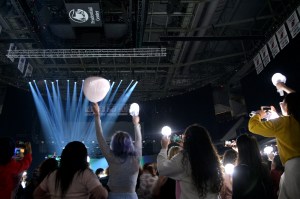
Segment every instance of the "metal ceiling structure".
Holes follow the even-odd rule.
[[[2,28],[0,35],[0,79],[3,85],[10,85],[29,90],[28,82],[34,80],[38,81],[49,80],[62,82],[60,87],[63,91],[66,80],[75,81],[96,75],[115,81],[124,80],[124,90],[131,79],[140,81],[132,96],[132,100],[143,101],[167,97],[184,93],[210,84],[214,86],[227,85],[237,72],[242,70],[244,75],[255,68],[248,67],[254,54],[287,17],[299,4],[300,0],[173,0],[92,0],[88,2],[81,0],[0,0],[0,24]],[[74,56],[55,56],[53,51],[59,49],[76,50],[81,51],[85,49],[92,51],[99,49],[106,51],[113,49],[165,49],[163,56],[95,56],[91,57],[81,54]],[[99,8],[98,18],[102,22],[95,26],[77,26],[70,19],[67,9],[69,5],[82,6],[89,3]],[[26,58],[26,63],[30,63],[33,69],[31,75],[26,75],[17,68],[19,59],[10,59],[6,56],[11,43],[15,44],[17,51],[23,53]],[[44,56],[34,56],[40,52],[44,52]],[[31,52],[30,56],[25,56],[25,52]],[[231,80],[230,84],[239,84]]]

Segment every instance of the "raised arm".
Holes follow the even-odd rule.
[[[135,145],[136,151],[138,156],[142,156],[142,140],[141,131],[141,127],[139,123],[140,119],[139,116],[133,116],[132,119],[134,125],[135,139]]]
[[[175,180],[181,180],[184,174],[184,171],[182,165],[182,154],[181,152],[173,157],[173,158],[169,160],[167,156],[167,149],[170,142],[170,140],[168,137],[164,136],[161,141],[162,148],[160,152],[157,157],[157,165],[158,171],[160,175],[169,177]]]
[[[107,160],[108,161],[112,158],[112,154],[108,145],[107,144],[103,134],[103,132],[100,117],[100,109],[97,103],[93,103],[92,108],[92,109],[94,113],[95,120],[95,124],[96,134],[99,145],[100,148],[102,153]]]
[[[15,163],[14,167],[17,168],[15,171],[17,174],[22,172],[28,169],[30,166],[32,162],[32,151],[31,144],[30,142],[26,142],[25,145],[25,153],[24,157],[20,160],[15,162]]]
[[[282,82],[278,82],[276,85],[276,87],[278,90],[282,90],[287,93],[290,94],[288,93],[296,92],[294,90],[287,86],[286,85],[286,84]]]

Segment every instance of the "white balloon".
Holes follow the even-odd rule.
[[[96,103],[102,100],[107,94],[110,88],[110,84],[109,81],[101,77],[89,77],[84,80],[84,84],[83,91],[86,98],[90,101]]]

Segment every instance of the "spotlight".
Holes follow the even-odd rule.
[[[35,80],[32,81],[35,82]]]
[[[162,135],[166,136],[170,136],[171,134],[171,128],[168,126],[164,126],[161,131]]]
[[[31,82],[27,82],[30,84],[31,84]]]
[[[55,81],[58,82],[58,80]]]
[[[272,146],[266,146],[264,149],[264,153],[268,155],[268,154],[272,153],[274,149],[273,148]]]
[[[226,164],[225,167],[225,173],[231,175],[233,174],[234,170],[234,165],[232,164]]]
[[[130,106],[129,112],[131,116],[138,116],[139,114],[139,105],[136,103],[132,103]]]
[[[46,83],[46,80],[43,81]]]
[[[276,84],[280,82],[285,83],[286,83],[286,77],[280,73],[275,73],[272,77],[272,79],[271,79],[274,86],[276,86]],[[283,94],[285,93],[281,90],[277,90],[277,91],[280,95],[281,96],[285,95]]]
[[[55,82],[50,82],[53,84]]]
[[[69,82],[69,80],[66,81]]]

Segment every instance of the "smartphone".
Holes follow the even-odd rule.
[[[271,107],[269,106],[262,106],[262,110],[266,112],[271,110]]]
[[[26,149],[22,148],[16,147],[15,150],[15,154],[13,154],[17,157],[20,157],[23,153],[24,155],[25,150]]]
[[[235,147],[235,143],[236,142],[232,141],[227,140],[226,142],[225,140],[224,146],[227,147]]]
[[[175,134],[174,133],[172,137],[171,135],[171,141],[177,143],[183,142],[182,141],[182,140],[181,136]]]

